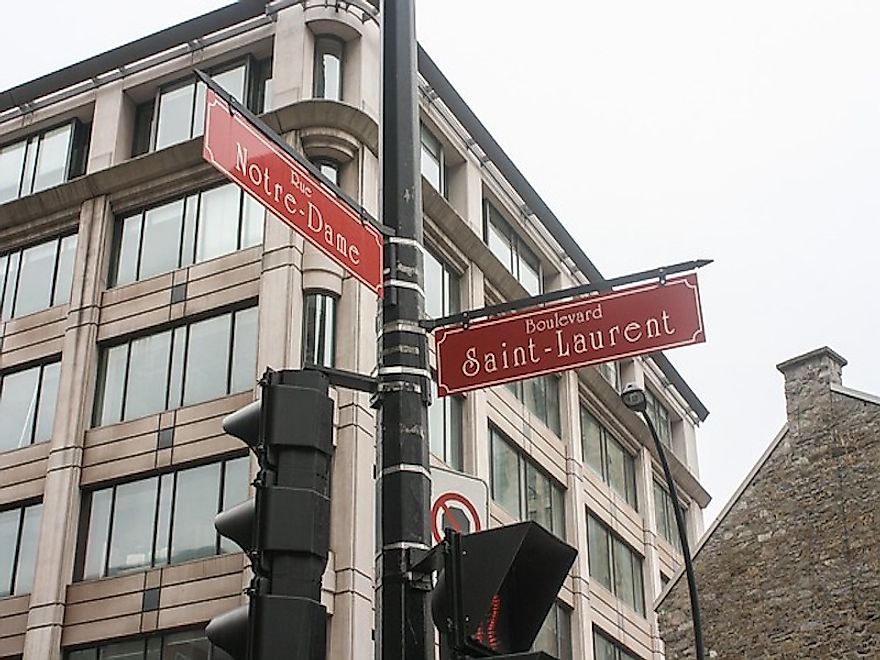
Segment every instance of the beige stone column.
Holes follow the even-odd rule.
[[[113,217],[106,197],[86,201],[81,208],[74,277],[63,345],[58,395],[44,491],[42,517],[24,649],[24,660],[58,660],[61,656],[61,641],[66,589],[72,579],[81,499],[80,482],[84,432],[90,425],[97,360],[96,342],[101,293],[106,287],[106,268]]]

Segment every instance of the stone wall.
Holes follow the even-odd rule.
[[[706,658],[880,658],[880,457],[880,399],[842,388],[840,374],[846,360],[825,347],[778,365],[785,377],[788,426],[739,496],[700,546],[694,561],[701,608]],[[695,657],[691,618],[686,581],[682,576],[659,606],[659,626],[669,660]]]

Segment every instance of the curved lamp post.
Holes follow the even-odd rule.
[[[672,502],[683,554],[689,591],[693,622],[696,654],[698,660],[704,660],[701,620],[697,594],[696,582],[682,513],[676,490],[661,441],[653,424],[647,413],[647,401],[645,392],[634,383],[630,383],[624,389],[621,395],[622,401],[629,409],[642,415],[653,438],[664,473]]]

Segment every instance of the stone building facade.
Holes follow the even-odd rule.
[[[328,0],[244,0],[0,94],[0,619],[0,660],[218,658],[203,636],[205,622],[243,602],[246,559],[215,536],[213,514],[246,496],[254,466],[242,444],[222,433],[221,419],[254,399],[257,374],[315,362],[369,375],[376,368],[376,297],[206,165],[201,156],[203,90],[191,71],[198,66],[236,96],[375,217],[379,217],[380,16],[374,2]],[[466,471],[489,484],[491,524],[534,518],[581,550],[537,645],[566,659],[663,657],[652,602],[680,562],[668,501],[647,427],[618,400],[622,383],[636,381],[650,392],[653,415],[669,448],[692,539],[702,533],[702,511],[710,499],[698,476],[696,428],[709,412],[664,355],[659,354],[436,400],[429,411],[432,464]],[[603,278],[427,55],[419,53],[426,313],[434,317]],[[331,554],[322,588],[329,615],[328,656],[341,660],[366,660],[373,655],[375,542],[375,418],[368,394],[334,389],[336,447],[332,477]]]
[[[840,373],[846,361],[827,346],[777,365],[785,378],[787,423],[700,543],[694,558],[707,657],[731,659],[772,658],[880,658],[880,552],[878,548],[878,523],[880,519],[880,397],[843,387]],[[658,615],[668,658],[695,658],[686,580],[679,575],[659,604]]]

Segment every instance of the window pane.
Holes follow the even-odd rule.
[[[22,251],[21,261],[14,315],[21,316],[51,307],[52,274],[55,270],[57,240],[48,242],[33,246]]]
[[[594,657],[595,660],[620,660],[616,654],[615,646],[603,636],[598,634],[594,631],[593,637]]]
[[[167,404],[169,408],[180,406],[182,401],[182,391],[184,375],[184,365],[187,343],[187,326],[181,326],[173,330],[172,345],[172,351]]]
[[[303,362],[333,367],[335,359],[335,298],[329,295],[313,293],[305,296],[304,324]]]
[[[176,143],[187,140],[191,137],[193,102],[195,87],[193,82],[182,87],[163,92],[159,99],[158,114],[158,123],[155,149],[161,149]]]
[[[61,239],[57,265],[55,287],[53,295],[52,305],[65,304],[69,302],[73,275],[73,271],[77,242],[77,235],[70,235]]]
[[[313,92],[314,97],[339,101],[342,97],[342,83],[341,70],[343,45],[341,41],[331,37],[317,37],[315,43],[314,87]]]
[[[147,479],[117,486],[111,536],[110,560],[108,574],[112,575],[150,565],[155,514],[158,478],[154,477]]]
[[[612,438],[608,437],[606,444],[607,452],[608,470],[608,482],[611,487],[618,494],[625,498],[626,494],[626,480],[625,461],[628,456],[616,441]]]
[[[144,658],[146,639],[139,639],[128,641],[118,642],[105,645],[100,650],[100,660],[143,660]]]
[[[438,192],[443,193],[442,180],[442,148],[439,141],[423,126],[421,126],[421,173]]]
[[[172,512],[171,507],[174,494],[174,485],[175,477],[173,473],[161,475],[156,531],[156,537],[154,543],[154,554],[153,565],[157,566],[167,564],[169,560],[170,538],[172,519]]]
[[[642,559],[634,553],[632,553],[633,575],[634,605],[634,609],[642,615],[645,616],[644,587],[642,569]]]
[[[61,183],[66,179],[69,150],[73,127],[71,123],[48,132],[41,137],[38,153],[36,169],[32,190],[36,192]]]
[[[263,233],[265,213],[264,207],[257,201],[247,193],[243,193],[243,204],[241,230],[241,250],[256,245],[263,243]]]
[[[129,367],[127,380],[128,384],[125,399],[124,419],[132,419],[164,410],[166,406],[166,394],[168,386],[168,371],[171,331],[161,333],[133,340],[130,346]]]
[[[60,361],[43,366],[39,402],[37,410],[36,428],[33,443],[48,441],[51,437],[54,423],[60,370]]]
[[[163,639],[162,660],[208,660],[212,649],[210,643],[202,631],[187,631],[180,633],[166,635]]]
[[[619,540],[613,538],[614,582],[615,582],[614,591],[618,598],[635,609],[636,598],[635,591],[633,571],[633,559],[631,553],[627,547],[622,544]]]
[[[220,476],[220,464],[212,464],[179,472],[177,476],[171,550],[171,564],[215,554],[217,534],[213,524],[214,518],[218,511]]]
[[[227,371],[229,363],[230,334],[232,317],[229,313],[224,315],[192,324],[189,329],[188,347],[184,383],[183,405],[187,405],[215,398],[227,394]]]
[[[520,468],[519,457],[515,450],[507,444],[493,428],[491,434],[492,463],[491,482],[492,498],[509,512],[517,516],[521,516],[520,497]]]
[[[32,136],[28,141],[24,165],[23,177],[21,187],[21,194],[26,195],[32,193],[33,180],[39,140],[39,136]]]
[[[248,488],[250,483],[249,464],[248,456],[230,460],[225,462],[224,486],[222,507],[224,511],[242,502],[248,498]],[[240,552],[239,547],[232,540],[221,536],[220,543],[221,552]]]
[[[490,205],[488,208],[489,220],[487,223],[487,240],[489,249],[501,262],[508,270],[512,270],[513,258],[513,253],[511,243],[506,228],[499,227],[492,217],[496,212]]]
[[[424,265],[425,301],[425,312],[428,317],[433,318],[438,318],[445,315],[443,265],[429,252],[425,250]]]
[[[190,137],[202,135],[204,131],[204,124],[206,108],[206,86],[199,81],[195,87],[195,93],[193,121],[193,126]]]
[[[15,373],[8,374],[2,378],[2,391],[0,391],[0,426],[4,430],[0,435],[0,450],[4,451],[29,445],[32,440],[33,424],[37,403],[37,393],[40,368],[36,367]]]
[[[0,544],[0,598],[10,595],[12,591],[12,581],[21,512],[20,508],[0,512],[0,539],[4,539]]]
[[[142,215],[138,214],[121,220],[122,224],[116,256],[116,274],[114,280],[114,285],[122,285],[133,282],[138,279],[138,259],[142,220]]]
[[[527,496],[526,500],[527,510],[527,518],[539,523],[548,530],[553,531],[554,527],[553,504],[552,492],[553,488],[550,478],[544,475],[531,465],[526,465]]]
[[[212,74],[211,78],[236,99],[241,103],[247,105],[245,101],[246,81],[246,67],[244,63],[226,71]],[[196,109],[197,113],[201,109],[198,105]]]
[[[532,650],[537,651],[542,651],[557,658],[559,657],[559,653],[557,631],[557,613],[560,606],[553,604],[544,621],[532,646]]]
[[[0,312],[0,318],[5,319],[10,319],[13,315],[13,308],[15,296],[21,252],[19,251],[8,255],[8,263],[4,297],[3,301],[2,312]]]
[[[21,530],[17,572],[13,594],[19,594],[29,593],[32,587],[37,550],[42,509],[42,504],[26,507],[24,514],[24,518]]]
[[[431,453],[445,461],[445,450],[446,444],[445,440],[446,412],[444,404],[444,399],[437,397],[437,390],[436,383],[432,378],[431,383],[432,392],[431,403],[428,408],[428,427],[430,447]]]
[[[2,305],[4,298],[4,292],[6,287],[7,271],[8,263],[9,259],[8,255],[0,255],[0,309],[2,309]],[[0,320],[5,320],[5,318],[0,312]],[[10,297],[14,294],[10,291]]]
[[[127,360],[129,345],[124,344],[107,349],[102,356],[102,364],[99,378],[100,390],[96,407],[96,425],[116,423],[122,419],[122,408]]]
[[[258,307],[254,307],[234,313],[234,343],[233,347],[231,383],[229,393],[235,393],[245,391],[253,388],[256,379]]]
[[[537,295],[541,293],[542,287],[540,268],[534,256],[530,253],[526,252],[527,248],[520,244],[518,280],[530,294]]]
[[[609,548],[609,536],[603,525],[592,516],[588,516],[588,555],[590,576],[595,579],[609,590],[612,590],[611,579],[611,568]]]
[[[463,470],[462,409],[462,398],[451,396],[446,398],[448,410],[449,424],[449,428],[447,440],[447,456],[445,460],[454,468],[458,470]]]
[[[0,149],[0,204],[19,197],[21,180],[27,141],[23,140]]]
[[[108,537],[113,489],[110,488],[93,492],[91,496],[91,506],[83,575],[84,579],[103,577],[104,573],[108,547]]]
[[[602,451],[601,447],[602,435],[602,430],[598,421],[581,405],[580,411],[581,433],[582,449],[584,460],[594,471],[601,475],[603,474]]]
[[[238,248],[238,225],[240,192],[232,183],[201,193],[197,233],[196,252],[196,263],[233,252]]]
[[[179,200],[149,210],[144,213],[143,241],[138,278],[145,279],[173,270],[178,267],[181,235],[181,226],[183,210],[183,200]]]

